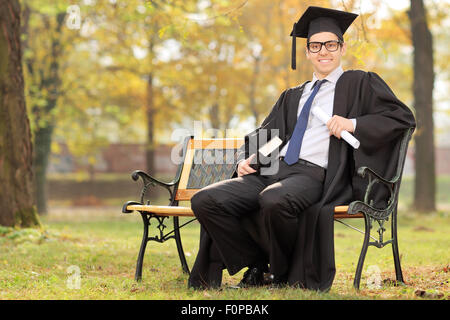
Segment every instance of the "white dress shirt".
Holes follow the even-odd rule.
[[[328,164],[328,159],[330,136],[327,126],[311,113],[310,113],[306,130],[302,142],[299,158],[316,164],[326,169]],[[344,71],[340,65],[325,78],[327,81],[322,84],[313,101],[311,108],[311,110],[315,107],[319,107],[327,114],[331,117],[333,114],[333,109],[335,89],[336,83]],[[297,115],[297,119],[305,103],[312,92],[312,88],[314,84],[318,79],[314,73],[313,75],[312,81],[306,84],[300,100]],[[280,156],[285,156],[290,140],[280,152]],[[351,119],[353,123],[354,129],[356,129],[356,119]]]

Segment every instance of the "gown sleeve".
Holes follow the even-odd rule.
[[[357,127],[354,133],[355,137],[362,142],[361,147],[367,152],[374,152],[384,145],[396,139],[408,128],[415,127],[415,120],[412,112],[405,104],[398,99],[389,87],[376,73],[368,72],[363,82],[361,95],[362,99],[361,108],[361,115],[356,118]]]
[[[352,181],[353,185],[353,199],[363,200],[367,185],[367,180],[360,177],[356,174],[356,170],[362,166],[366,166],[370,168],[378,174],[386,179],[390,179],[395,175],[397,166],[401,139],[405,130],[416,126],[415,118],[412,112],[404,103],[399,100],[385,82],[376,73],[368,72],[365,76],[362,82],[358,101],[359,109],[358,116],[356,117],[357,125],[354,135],[361,143],[359,148],[353,151],[354,165],[353,177]],[[389,193],[381,186],[374,187],[374,195],[373,199],[376,206],[385,207],[389,197]]]

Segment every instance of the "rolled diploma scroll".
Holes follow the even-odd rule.
[[[352,134],[345,130],[344,129],[341,133],[341,137],[355,149],[359,149],[360,143]],[[332,118],[326,114],[320,107],[316,107],[312,109],[312,113],[319,118],[325,124]]]

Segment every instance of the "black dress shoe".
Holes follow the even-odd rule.
[[[267,269],[267,266],[266,268],[262,267],[249,267],[249,269],[245,272],[243,277],[242,279],[236,287],[243,288],[261,286],[265,285],[264,277],[264,273]]]

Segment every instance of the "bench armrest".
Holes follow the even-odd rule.
[[[135,182],[136,181],[141,177],[144,182],[144,184],[146,184],[150,183],[155,184],[155,183],[164,187],[170,187],[174,186],[177,182],[178,181],[174,180],[170,182],[164,182],[157,179],[151,176],[145,172],[141,170],[135,170],[132,174],[132,178]]]
[[[128,206],[131,205],[141,205],[141,203],[140,202],[132,201],[128,201],[123,205],[122,209],[122,213],[132,213],[133,211],[127,209]]]
[[[368,183],[364,197],[364,201],[354,201],[349,205],[348,212],[350,214],[356,214],[360,212],[364,212],[370,216],[377,219],[383,219],[389,216],[394,208],[396,200],[396,185],[400,178],[395,177],[391,180],[387,180],[377,173],[372,169],[365,166],[361,167],[357,170],[357,175],[363,178],[368,178]],[[373,200],[370,200],[370,197],[373,187],[376,183],[380,183],[384,185],[389,191],[389,199],[387,199],[387,206],[384,208],[377,208],[373,207]]]
[[[394,200],[395,194],[395,182],[387,180],[378,174],[368,167],[360,167],[358,170],[358,175],[363,178],[368,177],[368,183],[365,194],[364,198],[364,202],[368,205],[373,205],[369,199],[372,189],[375,184],[380,182],[389,190],[390,196],[388,202],[388,206]],[[398,179],[393,179],[396,180]]]
[[[365,166],[364,167],[360,167],[357,172],[357,173],[360,177],[365,178],[367,173],[368,174],[372,176],[372,178],[378,179],[381,182],[389,186],[393,186],[391,185],[394,184],[398,181],[398,177],[394,177],[394,179],[390,180],[388,180],[382,177],[370,168]]]
[[[141,191],[141,203],[139,204],[144,204],[146,195],[149,187],[153,187],[160,186],[165,188],[169,192],[170,196],[170,205],[172,205],[174,201],[174,191],[179,180],[179,174],[175,179],[170,182],[161,181],[151,176],[145,172],[140,170],[137,170],[132,173],[132,180],[137,181],[140,177],[143,181],[143,188]]]

